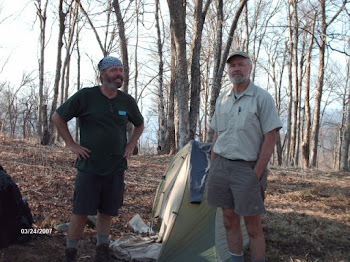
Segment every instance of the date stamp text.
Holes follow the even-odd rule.
[[[52,228],[43,228],[45,229],[37,228],[31,228],[29,229],[21,229],[21,234],[26,235],[43,234],[51,234],[52,232]]]

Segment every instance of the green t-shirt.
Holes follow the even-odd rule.
[[[85,147],[91,150],[90,157],[86,159],[76,160],[75,168],[90,173],[101,175],[108,175],[116,171],[123,171],[127,169],[127,160],[123,157],[127,141],[126,133],[128,120],[136,127],[143,124],[143,118],[133,97],[119,90],[117,96],[111,99],[107,98],[101,91],[99,86],[81,89],[71,97],[57,109],[57,113],[67,121],[75,117],[79,117],[80,137],[80,145]]]

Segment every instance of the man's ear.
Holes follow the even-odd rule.
[[[103,85],[103,77],[102,77],[104,73],[104,70],[100,71],[100,81]]]

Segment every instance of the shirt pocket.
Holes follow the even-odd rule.
[[[128,115],[127,111],[123,110],[117,110],[116,114],[115,114],[117,122],[118,122],[118,124],[122,125],[126,125],[128,122]]]
[[[240,112],[237,119],[237,129],[240,131],[249,131],[259,129],[260,124],[258,118],[254,112]]]
[[[218,132],[222,132],[226,130],[227,130],[228,126],[228,114],[225,112],[221,112],[216,115],[216,120],[217,130]]]

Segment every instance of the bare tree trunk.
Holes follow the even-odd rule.
[[[310,88],[311,66],[311,53],[312,53],[314,37],[313,36],[315,29],[316,20],[317,12],[315,12],[312,23],[311,35],[310,37],[308,51],[306,57],[306,67],[305,72],[306,70],[305,91],[305,98],[304,102],[305,106],[305,126],[302,147],[302,152],[303,164],[304,168],[308,168],[310,164],[309,158],[310,152],[310,139],[311,121],[310,98]]]
[[[77,91],[79,91],[81,87],[81,58],[79,42],[80,31],[78,27],[78,21],[77,23],[76,38],[76,42],[77,60]],[[78,142],[79,140],[79,120],[80,119],[76,118],[75,138],[75,141]]]
[[[292,48],[293,42],[291,41],[292,37],[291,32],[290,35],[290,45],[289,54],[288,67],[289,93],[288,92],[289,100],[288,110],[287,123],[287,130],[286,139],[287,143],[286,158],[286,162],[287,166],[289,165],[291,148],[291,129],[292,123],[291,125],[292,119],[292,113],[293,97],[293,93],[292,74],[292,65],[293,61],[292,52]],[[288,45],[286,42],[286,50],[288,50]]]
[[[203,100],[204,108],[203,112],[204,116],[204,125],[202,141],[203,142],[207,141],[207,136],[209,127],[208,118],[208,111],[209,85],[210,85],[209,81],[210,77],[209,78],[210,72],[210,65],[211,64],[207,63],[206,74],[206,81],[204,89],[204,102]]]
[[[160,10],[159,5],[159,0],[156,0],[155,19],[158,39],[157,43],[159,62],[158,68],[159,72],[158,89],[158,122],[159,126],[158,133],[158,151],[160,154],[169,153],[171,149],[165,147],[167,127],[166,120],[164,103],[163,84],[163,74],[164,70],[163,53],[163,48],[162,39],[159,20],[159,14]]]
[[[302,98],[302,85],[304,74],[304,69],[303,71],[304,65],[304,61],[303,57],[305,57],[305,53],[306,43],[307,39],[306,39],[305,35],[304,35],[301,52],[300,51],[299,70],[299,77],[298,86],[299,90],[298,99],[298,104],[297,129],[297,133],[295,157],[295,165],[299,167],[300,151],[300,145],[302,141],[302,127],[304,127],[305,115],[304,110],[302,107],[301,96]]]
[[[138,54],[139,36],[139,4],[138,0],[135,0],[136,26],[136,34],[135,53],[134,65],[135,67],[134,88],[135,88],[134,97],[137,101],[138,99]]]
[[[282,80],[283,78],[285,65],[287,57],[285,52],[284,56],[283,57],[283,61],[281,67],[282,69],[280,73],[278,85],[278,89],[276,90],[276,94],[277,96],[275,100],[276,100],[276,104],[279,116],[281,112],[281,107],[282,99],[281,95],[282,85]],[[283,162],[283,149],[284,145],[282,145],[281,136],[279,131],[278,133],[277,142],[277,146],[278,162],[279,166],[282,166]]]
[[[273,81],[275,100],[276,108],[279,116],[281,113],[281,107],[282,99],[281,95],[282,87],[282,81],[284,73],[285,66],[287,54],[287,52],[279,50],[278,47],[280,40],[276,40],[272,44],[268,51],[267,49],[269,67],[264,69],[271,79]],[[276,149],[278,164],[280,167],[283,163],[283,147],[280,132],[278,132]],[[279,54],[283,53],[282,61],[280,64],[278,61]],[[278,74],[278,69],[280,70]],[[277,64],[277,69],[276,67]]]
[[[113,0],[113,8],[114,8],[117,19],[119,38],[120,47],[121,53],[124,72],[123,91],[126,93],[130,92],[129,91],[130,69],[129,66],[128,50],[127,45],[127,40],[125,32],[125,26],[122,15],[119,3],[119,0]],[[133,127],[131,123],[130,122],[127,126],[128,141],[130,138],[132,133]],[[135,148],[133,152],[133,154],[137,154],[138,152],[138,148],[136,145]]]
[[[273,71],[273,78],[275,93],[275,101],[277,109],[278,114],[280,115],[281,94],[281,87],[282,86],[278,85],[275,73],[276,72],[275,65],[275,61],[272,61],[271,63],[273,68],[272,73]],[[278,165],[281,166],[283,157],[282,154],[283,153],[280,132],[278,132],[276,149]],[[282,66],[282,71],[281,76],[282,78],[283,72],[284,62]]]
[[[325,58],[326,32],[327,27],[326,23],[326,19],[325,0],[320,0],[321,10],[321,39],[319,47],[319,65],[318,82],[317,86],[315,104],[313,117],[312,140],[312,146],[311,165],[316,168],[317,163],[318,143],[319,139],[320,117],[320,113],[324,82]]]
[[[294,24],[293,29],[294,36],[293,41],[294,41],[292,46],[291,49],[293,51],[294,73],[294,89],[295,95],[294,93],[293,112],[292,124],[291,133],[291,142],[290,163],[291,165],[295,165],[296,152],[297,128],[298,121],[299,99],[299,91],[298,68],[298,45],[299,39],[298,24],[299,26],[298,20],[297,5],[296,1],[291,0],[289,5],[293,5],[293,20]],[[292,27],[289,29],[292,30]],[[292,20],[292,18],[289,19]]]
[[[214,60],[213,81],[213,85],[211,91],[210,107],[209,116],[209,124],[211,121],[213,113],[214,115],[216,100],[219,95],[221,87],[221,82],[222,76],[220,77],[219,71],[220,69],[221,57],[223,42],[223,18],[224,20],[223,11],[223,0],[216,0],[217,18],[216,32],[216,36]],[[213,138],[214,133],[212,129],[208,127],[208,133],[206,136],[206,141],[211,142]]]
[[[218,11],[217,17],[218,21],[217,30],[217,39],[216,48],[214,72],[212,89],[210,103],[210,115],[209,122],[210,122],[214,113],[216,100],[220,92],[223,73],[226,65],[226,60],[229,54],[230,49],[232,44],[234,34],[237,27],[237,23],[244,8],[247,3],[247,0],[241,0],[237,11],[232,22],[227,42],[222,56],[221,57],[222,35],[223,11],[223,4],[222,0],[217,0],[217,13]],[[207,141],[212,141],[214,132],[211,128],[207,137]]]
[[[334,156],[333,169],[335,170],[339,170],[341,169],[342,151],[343,137],[345,126],[345,115],[343,115],[342,122],[338,130],[338,143],[334,150]]]
[[[191,70],[191,95],[190,99],[189,128],[189,139],[194,140],[196,136],[197,124],[199,115],[200,99],[201,80],[200,63],[200,58],[202,39],[202,33],[206,15],[210,4],[212,0],[207,0],[203,12],[203,0],[196,0],[195,12],[194,17],[194,29],[193,40]]]
[[[286,55],[284,55],[283,60],[281,67],[281,73],[280,71],[279,82],[276,77],[275,61],[271,61],[271,62],[273,69],[275,92],[275,101],[277,109],[278,114],[280,115],[282,98],[281,97],[282,81],[284,70],[285,65]],[[280,166],[282,166],[283,160],[283,149],[280,132],[278,132],[276,149],[277,153],[277,158],[279,167]],[[278,52],[275,52],[275,59],[277,59]]]
[[[247,3],[244,10],[245,12],[245,27],[246,31],[245,33],[246,35],[245,46],[244,48],[247,53],[249,49],[249,39],[250,41],[249,36],[250,36],[249,33],[249,25],[248,8],[248,1]]]
[[[188,67],[187,64],[186,41],[186,1],[182,0],[167,0],[169,8],[171,24],[169,25],[173,28],[176,51],[176,94],[178,109],[179,126],[178,131],[178,149],[184,147],[189,140],[189,110],[188,106],[189,96],[189,90],[188,75],[187,71]]]
[[[326,21],[326,9],[325,0],[319,0],[321,8],[321,37],[319,47],[319,69],[318,80],[313,118],[312,139],[312,146],[311,165],[316,168],[317,164],[318,144],[319,139],[320,119],[320,114],[321,104],[323,92],[324,79],[325,65],[325,54],[327,35],[327,29],[329,25],[333,22],[343,9],[345,7],[346,1],[344,1],[342,5],[338,11],[328,23]]]
[[[54,88],[54,95],[52,103],[49,121],[49,127],[48,138],[49,140],[43,142],[44,145],[51,144],[53,144],[55,139],[54,132],[55,129],[54,124],[51,118],[52,114],[53,115],[57,108],[57,104],[59,89],[59,85],[61,76],[62,58],[63,37],[65,30],[65,20],[67,13],[64,13],[63,8],[63,0],[59,0],[59,29],[58,42],[57,53],[56,70]]]
[[[130,72],[129,67],[129,61],[128,56],[127,41],[125,33],[125,27],[119,3],[119,0],[113,0],[113,8],[114,8],[117,19],[118,26],[119,32],[119,39],[121,52],[124,71],[124,78],[123,91],[127,93],[128,93],[129,85],[129,76]]]
[[[138,55],[139,35],[139,1],[137,0],[135,1],[135,5],[136,25],[136,33],[135,54],[134,66],[135,66],[134,86],[134,97],[138,102]],[[133,154],[133,155],[137,155],[139,151],[139,144],[141,140],[139,140],[134,149]],[[130,123],[128,127],[132,127]],[[130,131],[129,136],[131,136],[131,132]]]
[[[44,110],[43,109],[44,104],[46,100],[44,97],[44,88],[45,58],[46,36],[46,28],[47,10],[48,0],[45,2],[43,8],[41,0],[37,0],[37,15],[40,21],[40,47],[39,70],[39,97],[38,112],[37,117],[38,115],[37,127],[38,137],[43,144],[43,133],[48,133],[48,126],[43,125],[48,122],[43,120],[49,116],[43,114]]]
[[[349,156],[350,136],[350,87],[349,89],[350,81],[350,60],[348,57],[347,68],[347,76],[346,80],[345,87],[348,91],[347,108],[347,125],[345,129],[344,130],[342,146],[341,151],[341,161],[340,170],[343,171],[349,171]]]
[[[79,8],[78,4],[76,4],[74,10],[72,9],[70,13],[69,22],[68,40],[66,43],[66,50],[65,57],[62,70],[61,92],[61,104],[68,99],[68,95],[70,66],[70,60],[72,51],[73,39],[75,32],[76,22],[77,24],[78,12]]]
[[[175,109],[175,88],[176,74],[175,69],[176,65],[175,60],[176,62],[176,50],[175,46],[173,33],[171,31],[171,79],[169,87],[169,95],[168,116],[167,127],[164,152],[169,152],[169,154],[174,154],[176,151],[176,144],[177,144],[176,140],[175,113],[174,115]]]

